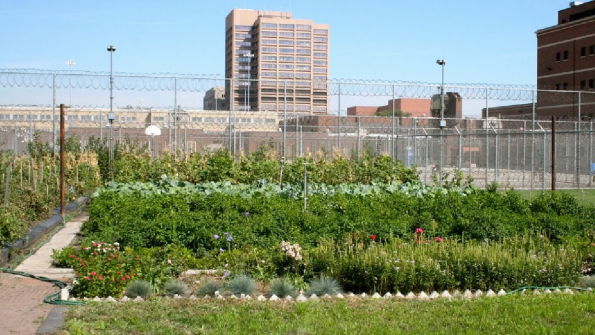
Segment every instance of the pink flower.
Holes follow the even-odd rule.
[[[90,281],[90,277],[86,277],[86,280],[89,281]]]
[[[91,272],[90,274],[91,276],[95,276],[97,274],[95,272]]]
[[[99,275],[98,278],[100,280],[104,279],[103,278],[103,276]]]
[[[437,242],[439,243],[443,242],[443,239],[439,237],[435,237],[434,239],[436,243]]]
[[[167,261],[168,266],[169,265],[173,264],[172,263],[172,262],[169,258]]]
[[[130,275],[126,275],[126,279],[130,279]]]
[[[417,228],[415,232],[417,234],[421,234],[425,231],[421,228]]]
[[[371,238],[374,242],[376,240],[376,236],[377,235],[373,234],[372,233]]]

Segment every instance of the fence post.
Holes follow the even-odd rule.
[[[341,82],[339,82],[338,85],[338,132],[338,138],[337,143],[338,151],[339,155],[341,151]]]
[[[392,88],[392,98],[391,102],[392,106],[391,129],[391,156],[393,159],[393,161],[396,161],[395,138],[395,90],[395,86],[393,83]]]
[[[53,93],[52,114],[52,158],[55,153],[56,147],[55,149],[56,143],[56,125],[55,121],[56,117],[55,116],[56,96],[56,74],[53,74],[53,82],[52,87]]]
[[[575,130],[575,161],[576,181],[576,185],[580,190],[580,134],[581,126],[580,128],[581,116],[581,93],[579,90],[578,95],[578,107],[577,111],[578,119],[575,128],[579,128]]]
[[[535,163],[534,157],[535,155],[535,118],[536,108],[535,91],[533,91],[532,94],[532,124],[531,131],[532,129],[531,138],[531,158],[530,162],[531,166],[531,180],[530,189],[534,188]]]
[[[486,114],[485,135],[486,139],[485,140],[485,161],[486,159],[485,168],[485,186],[487,189],[489,177],[488,171],[489,169],[489,126],[490,128],[489,121],[489,112],[488,97],[489,93],[487,88],[485,89],[486,99]]]
[[[232,121],[232,113],[234,106],[234,93],[233,78],[231,78],[230,81],[230,101],[228,122],[229,142],[229,152],[230,156],[233,155],[232,146],[232,126],[233,128]]]
[[[174,77],[174,138],[175,146],[174,144],[175,153],[175,157],[177,157],[178,153],[179,146],[178,129],[178,117],[177,96],[177,77]]]
[[[361,138],[360,140],[361,125],[360,120],[361,122],[361,117],[357,116],[354,117],[356,117],[357,125],[357,140],[356,153],[356,157],[358,164],[360,161],[360,144]]]
[[[589,162],[588,162],[590,169],[589,182],[589,186],[592,187],[593,185],[593,174],[595,171],[592,170],[593,158],[593,140],[592,136],[593,130],[593,120],[590,120],[589,125]]]
[[[523,151],[522,155],[523,159],[522,170],[522,184],[524,188],[525,186],[525,180],[526,160],[526,121],[523,121],[523,138],[522,136],[523,144]]]
[[[494,181],[497,182],[498,182],[499,166],[499,159],[498,161],[499,154],[498,156],[499,148],[499,137],[497,132],[496,129],[493,128],[495,136],[495,172]]]
[[[460,172],[461,168],[462,160],[462,133],[455,125],[455,130],[457,131],[459,136],[458,151],[458,161],[457,168]]]
[[[60,108],[60,196],[61,202],[60,213],[62,217],[63,221],[65,217],[65,150],[64,146],[65,140],[65,105],[61,103]]]
[[[284,81],[284,115],[283,136],[283,150],[282,148],[283,154],[283,159],[287,158],[286,147],[286,143],[287,123],[287,81]]]
[[[555,116],[551,116],[551,125],[552,129],[551,134],[551,189],[553,192],[556,188],[556,157],[555,159],[556,153],[556,143],[555,145],[556,137],[556,131],[555,127],[556,123]],[[545,155],[545,150],[544,152],[544,157]],[[545,173],[545,168],[544,170],[544,175]],[[545,142],[545,138],[544,136],[544,140]]]

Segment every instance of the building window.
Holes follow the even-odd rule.
[[[289,70],[293,70],[293,65],[291,64],[280,64],[279,67],[279,69]]]
[[[315,52],[313,53],[314,57],[321,58],[325,58],[327,57],[327,53],[323,53]]]
[[[314,80],[318,80],[323,81],[327,80],[327,76],[314,76]]]
[[[261,52],[266,53],[276,53],[278,49],[269,47],[264,47],[260,49],[263,51]]]
[[[581,47],[581,57],[585,57],[586,55],[586,47]]]
[[[279,59],[279,61],[288,62],[293,62],[293,57],[284,56],[280,56]]]
[[[282,29],[291,29],[293,30],[295,26],[293,25],[295,24],[279,24],[279,28]]]
[[[300,46],[309,47],[310,45],[310,41],[304,41],[298,40],[296,43],[296,45]]]
[[[253,28],[251,26],[237,25],[235,27],[236,30],[243,31],[249,31]]]
[[[314,72],[321,73],[326,73],[327,71],[327,69],[325,68],[314,68]]]
[[[311,34],[309,33],[298,33],[297,32],[296,37],[301,38],[310,38],[311,36]]]
[[[294,49],[292,48],[280,48],[279,51],[281,53],[288,53],[292,54],[294,53]]]
[[[311,30],[311,25],[306,25],[298,24],[297,26],[297,30]]]
[[[561,61],[561,52],[557,52],[556,55],[556,60],[557,62]]]
[[[563,83],[562,88],[563,90],[567,90],[568,88],[568,84],[567,83]]]
[[[586,88],[586,82],[585,80],[581,80],[580,83],[580,88],[581,90]]]
[[[261,68],[266,69],[275,69],[277,68],[277,64],[266,63],[262,63]]]
[[[555,90],[560,90],[561,86],[560,88],[560,84],[555,84]]]
[[[589,48],[589,55],[594,55],[595,53],[595,45],[590,45]]]
[[[279,78],[293,78],[293,73],[287,72],[280,72],[279,74]]]
[[[273,31],[262,31],[262,36],[272,37],[276,37],[277,36],[277,32]]]
[[[296,65],[296,70],[305,70],[307,71],[311,70],[311,66],[307,65]]]
[[[328,45],[324,44],[316,44],[313,46],[315,50],[326,50],[328,49]]]
[[[310,74],[306,73],[296,73],[295,77],[299,79],[310,79]]]
[[[326,37],[314,37],[314,42],[328,42],[328,38]]]
[[[297,62],[308,63],[312,60],[311,59],[310,57],[297,57],[296,60]]]
[[[589,79],[589,89],[594,89],[595,87],[595,80],[593,79]]]
[[[291,45],[292,47],[293,43],[293,40],[279,40],[279,44],[282,45]]]
[[[236,42],[236,46],[243,47],[249,47],[251,46],[251,42]]]
[[[313,64],[316,65],[327,65],[327,61],[321,60],[314,60]]]
[[[264,55],[266,56],[262,56],[262,60],[265,61],[276,61],[278,57],[274,56]]]
[[[314,32],[316,34],[321,34],[326,35],[328,34],[328,30],[326,29],[314,29],[313,33]]]
[[[249,34],[236,33],[236,38],[249,39],[253,37],[251,36],[253,35]]]
[[[264,28],[271,28],[275,29],[277,28],[277,24],[275,23],[263,23],[260,25]]]
[[[311,52],[311,50],[309,49],[296,49],[296,54],[304,54],[309,55]]]
[[[569,54],[569,53],[567,50],[563,52],[563,60],[568,60]]]
[[[292,32],[279,32],[279,36],[282,37],[288,37],[292,38],[294,37],[294,33]]]

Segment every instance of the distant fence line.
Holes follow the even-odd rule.
[[[205,111],[202,107],[203,93],[215,86],[222,86],[232,80],[209,75],[160,74],[155,75],[115,73],[116,118],[111,125],[107,120],[109,101],[109,74],[74,71],[57,71],[0,69],[0,144],[2,149],[23,153],[36,132],[41,140],[55,144],[60,103],[67,104],[66,135],[77,135],[84,146],[91,137],[122,142],[128,137],[155,155],[165,152],[192,153],[222,148],[236,155],[253,152],[264,144],[272,146],[280,158],[290,159],[306,155],[342,155],[359,159],[366,153],[376,155],[385,154],[417,168],[423,181],[431,182],[435,176],[440,180],[458,170],[475,181],[480,188],[496,182],[505,187],[529,189],[547,189],[552,181],[551,156],[552,141],[551,120],[538,117],[534,113],[537,94],[544,91],[525,85],[445,84],[445,90],[455,91],[477,108],[487,108],[488,112],[498,103],[514,102],[530,105],[529,112],[499,119],[496,112],[488,118],[446,118],[446,128],[440,128],[437,119],[432,117],[360,116],[346,115],[347,108],[356,105],[382,105],[387,99],[404,98],[429,98],[439,92],[438,84],[398,81],[333,79],[326,82],[330,99],[328,115],[308,115],[283,105],[284,113],[222,109]],[[561,188],[580,188],[593,187],[594,160],[593,153],[593,120],[585,111],[580,120],[561,119],[556,122],[555,161],[557,186]],[[545,91],[548,99],[576,103],[578,94],[578,106],[592,104],[591,92]],[[150,137],[144,133],[148,125],[158,126],[163,132],[160,136]]]

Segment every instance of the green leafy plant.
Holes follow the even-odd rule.
[[[223,288],[223,284],[219,281],[215,280],[211,278],[209,278],[202,282],[197,289],[195,294],[200,297],[202,297],[206,295],[213,296],[215,295],[215,292],[221,292]]]
[[[125,292],[125,296],[129,298],[134,298],[138,297],[145,298],[152,292],[152,289],[150,285],[147,281],[141,280],[135,280],[131,282],[130,282],[126,288]]]
[[[166,294],[171,296],[176,295],[180,295],[180,296],[184,295],[188,292],[188,288],[187,284],[182,281],[176,280],[169,280],[164,286],[164,291]]]
[[[240,294],[250,295],[255,292],[257,288],[256,281],[252,278],[243,274],[235,276],[229,280],[227,287],[230,292],[235,295],[242,295]]]
[[[272,296],[273,294],[279,297],[283,298],[287,296],[292,296],[296,292],[297,288],[295,285],[285,278],[277,279],[272,281],[269,290],[269,295]]]
[[[342,289],[340,284],[336,279],[329,277],[325,275],[321,275],[320,277],[312,279],[309,284],[309,288],[307,292],[307,296],[308,295],[316,294],[318,296],[322,296],[327,294],[330,295],[335,295],[342,292]]]

